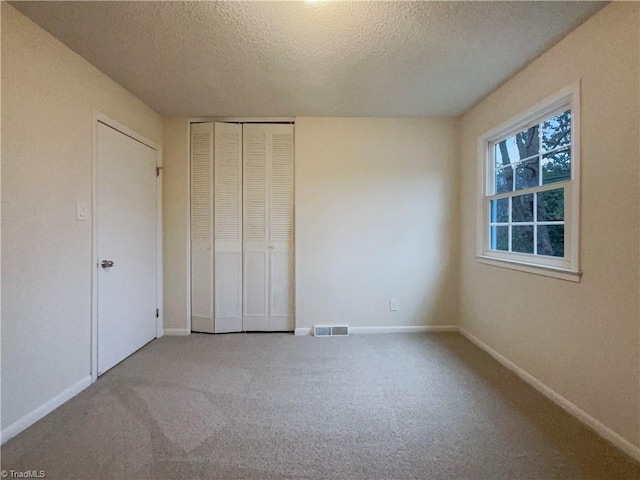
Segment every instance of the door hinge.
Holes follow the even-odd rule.
[[[156,318],[159,318],[159,309],[156,309]]]
[[[160,170],[163,168],[161,167],[156,167],[156,176],[158,177],[160,173]]]

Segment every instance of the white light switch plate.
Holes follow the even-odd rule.
[[[87,221],[88,219],[88,203],[78,202],[76,206],[76,217],[77,221]]]
[[[398,299],[391,299],[389,303],[390,312],[391,311],[398,311],[399,309],[399,304]]]

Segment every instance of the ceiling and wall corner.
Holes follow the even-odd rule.
[[[456,116],[465,111],[598,10],[607,2],[449,2],[349,2],[325,1],[311,2],[84,2],[11,2],[14,6],[164,116],[200,117],[279,116],[408,117]]]

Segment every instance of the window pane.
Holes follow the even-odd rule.
[[[567,111],[550,119],[543,123],[542,130],[542,142],[543,150],[548,151],[561,146],[568,145],[571,141],[571,111]]]
[[[539,139],[538,134],[539,126],[537,125],[527,130],[523,131],[496,144],[494,152],[495,156],[495,164],[496,168],[517,162],[522,159],[528,158],[539,153]]]
[[[496,171],[496,177],[495,181],[496,189],[495,193],[501,193],[508,192],[513,190],[513,170],[511,166]]]
[[[508,251],[508,226],[499,226],[495,227],[491,227],[491,249],[496,250]]]
[[[518,160],[527,158],[539,154],[539,135],[538,137],[539,126],[537,125],[527,130],[521,132],[516,135],[516,145],[518,156]]]
[[[512,163],[517,161],[516,154],[517,150],[515,136],[502,141],[495,145],[495,167],[498,168]]]
[[[493,223],[500,223],[509,221],[509,198],[502,198],[504,199],[492,200],[491,203],[491,208],[490,221]]]
[[[566,181],[571,179],[571,156],[570,149],[563,149],[543,156],[542,164],[543,178],[543,185],[561,181]]]
[[[564,257],[564,225],[539,225],[537,228],[537,253],[540,255],[545,255],[559,257]]]
[[[533,194],[528,194],[526,195],[514,196],[512,199],[512,214],[513,222],[533,222]]]
[[[502,141],[494,146],[494,167],[497,169],[510,163],[510,159],[508,153],[503,153],[504,146]]]
[[[534,253],[533,243],[533,226],[530,225],[526,226],[512,226],[512,251],[522,253]]]
[[[537,222],[554,221],[564,221],[564,189],[555,189],[555,190],[537,193]]]
[[[516,167],[516,190],[537,186],[539,185],[539,177],[538,170],[539,172],[538,156],[537,158],[525,162]]]

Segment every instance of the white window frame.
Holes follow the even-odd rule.
[[[546,98],[519,115],[515,116],[480,136],[478,142],[477,260],[481,263],[578,282],[581,276],[579,268],[580,148],[580,81],[576,82]],[[490,249],[490,198],[495,199],[493,192],[494,176],[492,146],[501,141],[568,109],[571,109],[571,178],[567,181],[505,193],[501,196],[509,197],[514,195],[531,193],[558,188],[565,188],[565,231],[564,258],[494,250]]]

